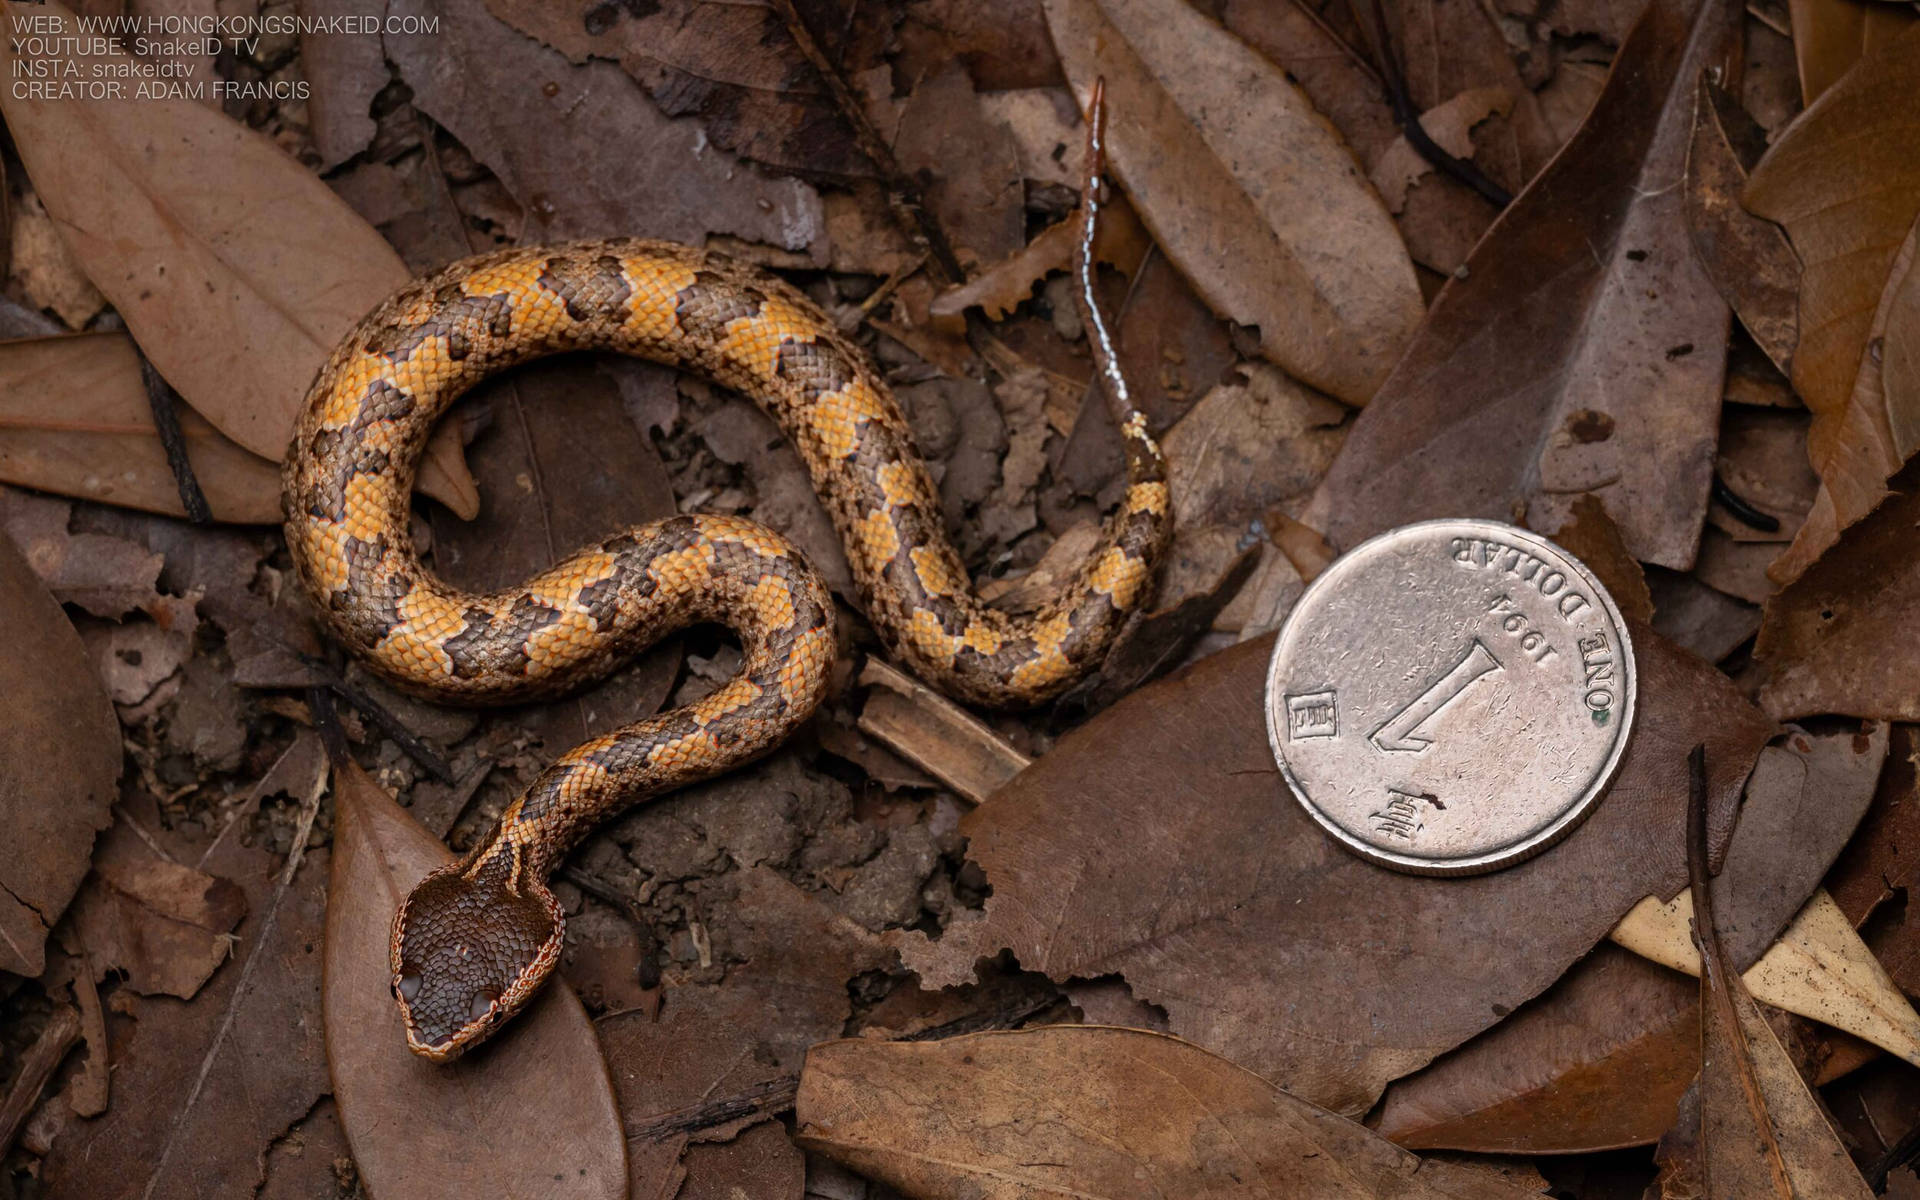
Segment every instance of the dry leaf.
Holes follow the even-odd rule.
[[[110,824],[122,759],[121,734],[112,706],[95,680],[85,648],[64,613],[10,539],[0,535],[0,613],[5,613],[8,652],[0,657],[0,695],[5,695],[8,718],[0,727],[0,822],[13,846],[31,850],[0,856],[0,970],[31,978],[45,969],[44,945],[51,926],[66,909],[87,872],[96,833]]]
[[[1896,725],[1893,729],[1888,763],[1873,803],[1858,833],[1827,879],[1836,902],[1855,925],[1866,925],[1871,945],[1890,976],[1910,993],[1920,995],[1920,912],[1903,899],[1920,892],[1920,726]]]
[[[429,1198],[470,1196],[531,1197],[553,1195],[560,1180],[568,1197],[626,1197],[626,1145],[605,1064],[581,1005],[564,983],[549,985],[488,1052],[448,1064],[433,1064],[407,1052],[400,1016],[389,992],[388,937],[393,911],[418,879],[454,856],[395,803],[387,792],[350,761],[335,764],[335,833],[325,944],[324,999],[328,1062],[342,1121],[360,1173],[373,1194]]]
[[[1551,989],[1488,1032],[1388,1091],[1377,1128],[1405,1145],[1503,1152],[1572,1152],[1653,1141],[1673,1120],[1675,1106],[1698,1067],[1696,1034],[1697,990],[1663,969],[1629,961],[1604,946],[1571,968]],[[1760,754],[1714,888],[1732,933],[1729,951],[1738,965],[1759,962],[1841,849],[1869,801],[1886,746],[1884,735],[1859,737],[1850,730],[1816,738],[1796,732]],[[1644,924],[1624,920],[1610,936],[1674,961],[1671,945],[1652,945]],[[1643,900],[1634,912],[1641,915],[1659,900]]]
[[[1788,0],[1793,46],[1804,105],[1810,107],[1860,59],[1895,40],[1914,24],[1915,13],[1906,5],[1865,0]]]
[[[1422,305],[1412,266],[1392,221],[1337,133],[1281,71],[1182,0],[1046,0],[1047,19],[1069,76],[1084,101],[1096,75],[1106,79],[1113,168],[1156,241],[1218,314],[1260,328],[1262,353],[1305,381],[1352,404],[1366,403],[1399,355],[1421,315]]]
[[[1883,483],[1900,465],[1884,413],[1850,403],[1896,259],[1920,212],[1920,120],[1915,119],[1912,97],[1920,86],[1920,25],[1859,64],[1783,133],[1754,170],[1744,196],[1749,209],[1785,226],[1803,265],[1799,315],[1800,337],[1793,361],[1793,381],[1816,418],[1809,436],[1809,455],[1825,486],[1823,504],[1832,511],[1811,518],[1798,546],[1769,572],[1782,584],[1797,576],[1837,534],[1865,515],[1884,493]]]
[[[1268,746],[1260,700],[1271,638],[1246,641],[1138,692],[1074,731],[960,823],[992,892],[981,918],[954,920],[936,943],[915,934],[897,935],[906,964],[931,988],[970,981],[977,960],[1009,947],[1022,967],[1062,980],[1120,974],[1138,998],[1165,1008],[1173,1031],[1262,1074],[1304,1098],[1347,1112],[1365,1110],[1386,1084],[1479,1032],[1549,985],[1644,895],[1678,891],[1681,749],[1705,735],[1716,739],[1722,828],[1729,828],[1741,779],[1771,729],[1717,672],[1637,628],[1640,709],[1636,734],[1607,800],[1562,844],[1538,858],[1492,875],[1436,882],[1381,869],[1344,851],[1316,828],[1286,790]],[[1512,913],[1528,913],[1524,940],[1511,934]],[[1168,804],[1167,797],[1205,797],[1205,804]]]
[[[1920,463],[1889,480],[1892,496],[1851,528],[1801,576],[1767,601],[1753,654],[1771,670],[1757,696],[1762,706],[1781,720],[1826,713],[1890,720],[1920,721],[1920,644],[1910,634],[1920,623]]]
[[[185,515],[177,484],[158,439],[134,344],[122,333],[98,333],[0,343],[0,480],[80,498],[176,516]],[[195,475],[217,521],[268,524],[280,521],[279,467],[230,441],[190,408],[178,410]]]
[[[183,398],[231,439],[260,456],[278,462],[314,374],[350,326],[408,280],[409,274],[391,247],[308,170],[263,135],[191,99],[24,99],[9,89],[0,106],[35,188],[89,276],[119,311],[134,339]],[[466,516],[478,504],[451,425],[434,437],[421,468],[420,489]],[[128,69],[133,61],[123,54],[75,55],[80,71]],[[53,2],[19,10],[59,17],[69,32],[78,29],[69,12]],[[14,70],[12,50],[0,50],[8,74]]]
[[[73,907],[74,932],[96,979],[104,981],[108,971],[124,972],[128,986],[143,995],[169,995],[190,1000],[233,950],[232,932],[247,911],[246,897],[236,884],[189,866],[159,857],[122,823],[105,837],[95,858],[93,881]]]
[[[1420,115],[1420,124],[1429,137],[1450,155],[1462,160],[1472,160],[1474,149],[1471,135],[1474,127],[1494,115],[1505,116],[1513,110],[1514,93],[1499,87],[1484,87],[1465,90]],[[1401,135],[1373,163],[1368,174],[1390,212],[1398,214],[1405,208],[1409,190],[1436,168]]]
[[[238,809],[196,867],[235,882],[247,895],[247,915],[236,929],[233,956],[187,1005],[170,997],[143,998],[122,992],[110,1022],[113,1103],[109,1113],[96,1120],[71,1122],[58,1131],[41,1171],[50,1195],[145,1198],[247,1194],[259,1184],[265,1150],[310,1112],[327,1091],[320,1004],[320,967],[327,850],[315,850],[291,883],[282,880],[282,861],[264,848],[242,844],[258,808],[252,801]],[[157,812],[142,818],[153,831]]]
[[[1135,1029],[1060,1025],[1015,1032],[984,1033],[935,1042],[835,1041],[810,1050],[795,1107],[799,1142],[912,1197],[1014,1200],[1052,1196],[1118,1200],[1146,1195],[1211,1200],[1282,1200],[1517,1200],[1542,1194],[1443,1162],[1423,1162],[1355,1123],[1295,1098],[1240,1067],[1175,1038]]]
[[[1752,215],[1739,201],[1750,172],[1766,149],[1766,134],[1732,96],[1703,76],[1698,85],[1686,179],[1686,219],[1699,261],[1762,351],[1783,372],[1789,372],[1798,335],[1797,315],[1800,263],[1780,226]]]
[[[1663,1194],[1686,1195],[1664,1177],[1686,1169],[1677,1160],[1687,1158],[1707,1200],[1871,1200],[1871,1193],[1807,1086],[1735,970],[1717,922],[1708,865],[1706,777],[1702,749],[1694,755],[1689,850],[1697,938],[1705,966],[1700,985],[1702,1067],[1697,1085],[1698,1129],[1691,1156],[1663,1144]],[[1677,1141],[1684,1146],[1689,1139],[1683,1130]]]
[[[929,308],[935,316],[955,317],[975,305],[982,307],[989,319],[1000,320],[1031,298],[1033,287],[1053,272],[1070,270],[1080,222],[1077,217],[1067,217],[1042,231],[1020,250],[974,274],[968,281],[937,296]],[[1129,274],[1137,271],[1152,242],[1131,206],[1118,197],[1103,209],[1094,244],[1095,260],[1112,265]]]
[[[733,156],[712,145],[698,120],[669,118],[616,63],[594,60],[578,66],[513,29],[476,0],[393,0],[388,15],[440,21],[437,37],[397,35],[384,39],[387,57],[414,94],[413,104],[456,137],[472,156],[489,167],[525,213],[522,243],[577,237],[648,236],[701,244],[709,233],[726,233],[825,259],[824,218],[818,193],[797,179],[775,179],[744,168]],[[577,10],[554,8],[572,22],[581,20]],[[764,15],[757,7],[746,12],[756,22]]]
[[[1691,566],[1707,504],[1727,333],[1727,308],[1698,264],[1686,233],[1682,180],[1697,76],[1731,40],[1733,7],[1727,0],[1652,0],[1637,22],[1586,125],[1491,228],[1458,276],[1442,292],[1406,354],[1357,423],[1303,519],[1343,548],[1394,525],[1430,516],[1487,516],[1554,530],[1567,520],[1572,499],[1583,491],[1600,495],[1636,558],[1678,568]]]

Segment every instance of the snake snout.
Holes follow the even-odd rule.
[[[438,1061],[450,1060],[481,1041],[520,1009],[552,972],[562,942],[563,918],[558,903],[542,883],[513,870],[510,847],[478,862],[455,864],[430,874],[418,884],[399,909],[392,946],[393,992],[400,1005],[412,1051]]]

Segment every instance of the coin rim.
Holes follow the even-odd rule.
[[[1631,738],[1637,711],[1638,664],[1631,631],[1606,587],[1586,563],[1552,541],[1524,528],[1479,518],[1436,518],[1399,526],[1370,537],[1335,559],[1302,593],[1279,628],[1269,666],[1263,699],[1269,747],[1295,799],[1321,828],[1352,853],[1375,864],[1410,874],[1440,877],[1464,877],[1484,874],[1531,859],[1558,844],[1585,820],[1610,787]],[[1276,720],[1276,686],[1288,635],[1317,592],[1330,588],[1335,567],[1375,546],[1442,527],[1494,534],[1550,551],[1568,562],[1591,587],[1620,635],[1626,665],[1621,727],[1607,758],[1583,794],[1563,814],[1521,842],[1471,857],[1436,860],[1395,853],[1365,842],[1337,824],[1314,804],[1283,753]]]

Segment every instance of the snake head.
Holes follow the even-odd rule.
[[[390,947],[393,992],[404,1018],[409,1050],[436,1062],[450,1061],[482,1041],[527,1003],[555,969],[562,946],[565,919],[559,902],[539,878],[520,870],[520,848],[502,839],[490,842],[476,857],[443,867],[422,879],[396,912]]]

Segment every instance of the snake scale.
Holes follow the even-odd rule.
[[[1129,489],[1074,582],[1038,614],[1020,619],[982,604],[944,528],[937,494],[901,409],[869,359],[794,287],[758,269],[678,244],[628,239],[509,249],[458,262],[401,290],[348,333],[311,385],[284,467],[285,530],[297,573],[331,633],[376,671],[411,692],[447,702],[501,704],[554,695],[603,676],[670,631],[714,621],[735,631],[744,650],[740,674],[701,701],[629,724],[564,753],[506,808],[493,831],[463,858],[422,879],[396,912],[391,939],[392,981],[412,1051],[434,1060],[450,1060],[484,1039],[538,992],[562,952],[564,913],[544,881],[587,830],[632,804],[732,769],[780,744],[822,701],[835,651],[833,599],[799,550],[775,532],[740,518],[688,513],[627,530],[576,553],[520,586],[485,595],[458,590],[423,569],[409,534],[409,496],[431,427],[455,399],[483,378],[552,352],[609,350],[688,369],[756,399],[797,450],[843,541],[861,606],[890,653],[956,699],[996,708],[1033,706],[1060,694],[1104,654],[1125,617],[1144,602],[1171,518],[1162,456],[1120,380],[1087,283],[1097,189],[1089,186],[1082,227],[1079,296],[1127,449]]]

